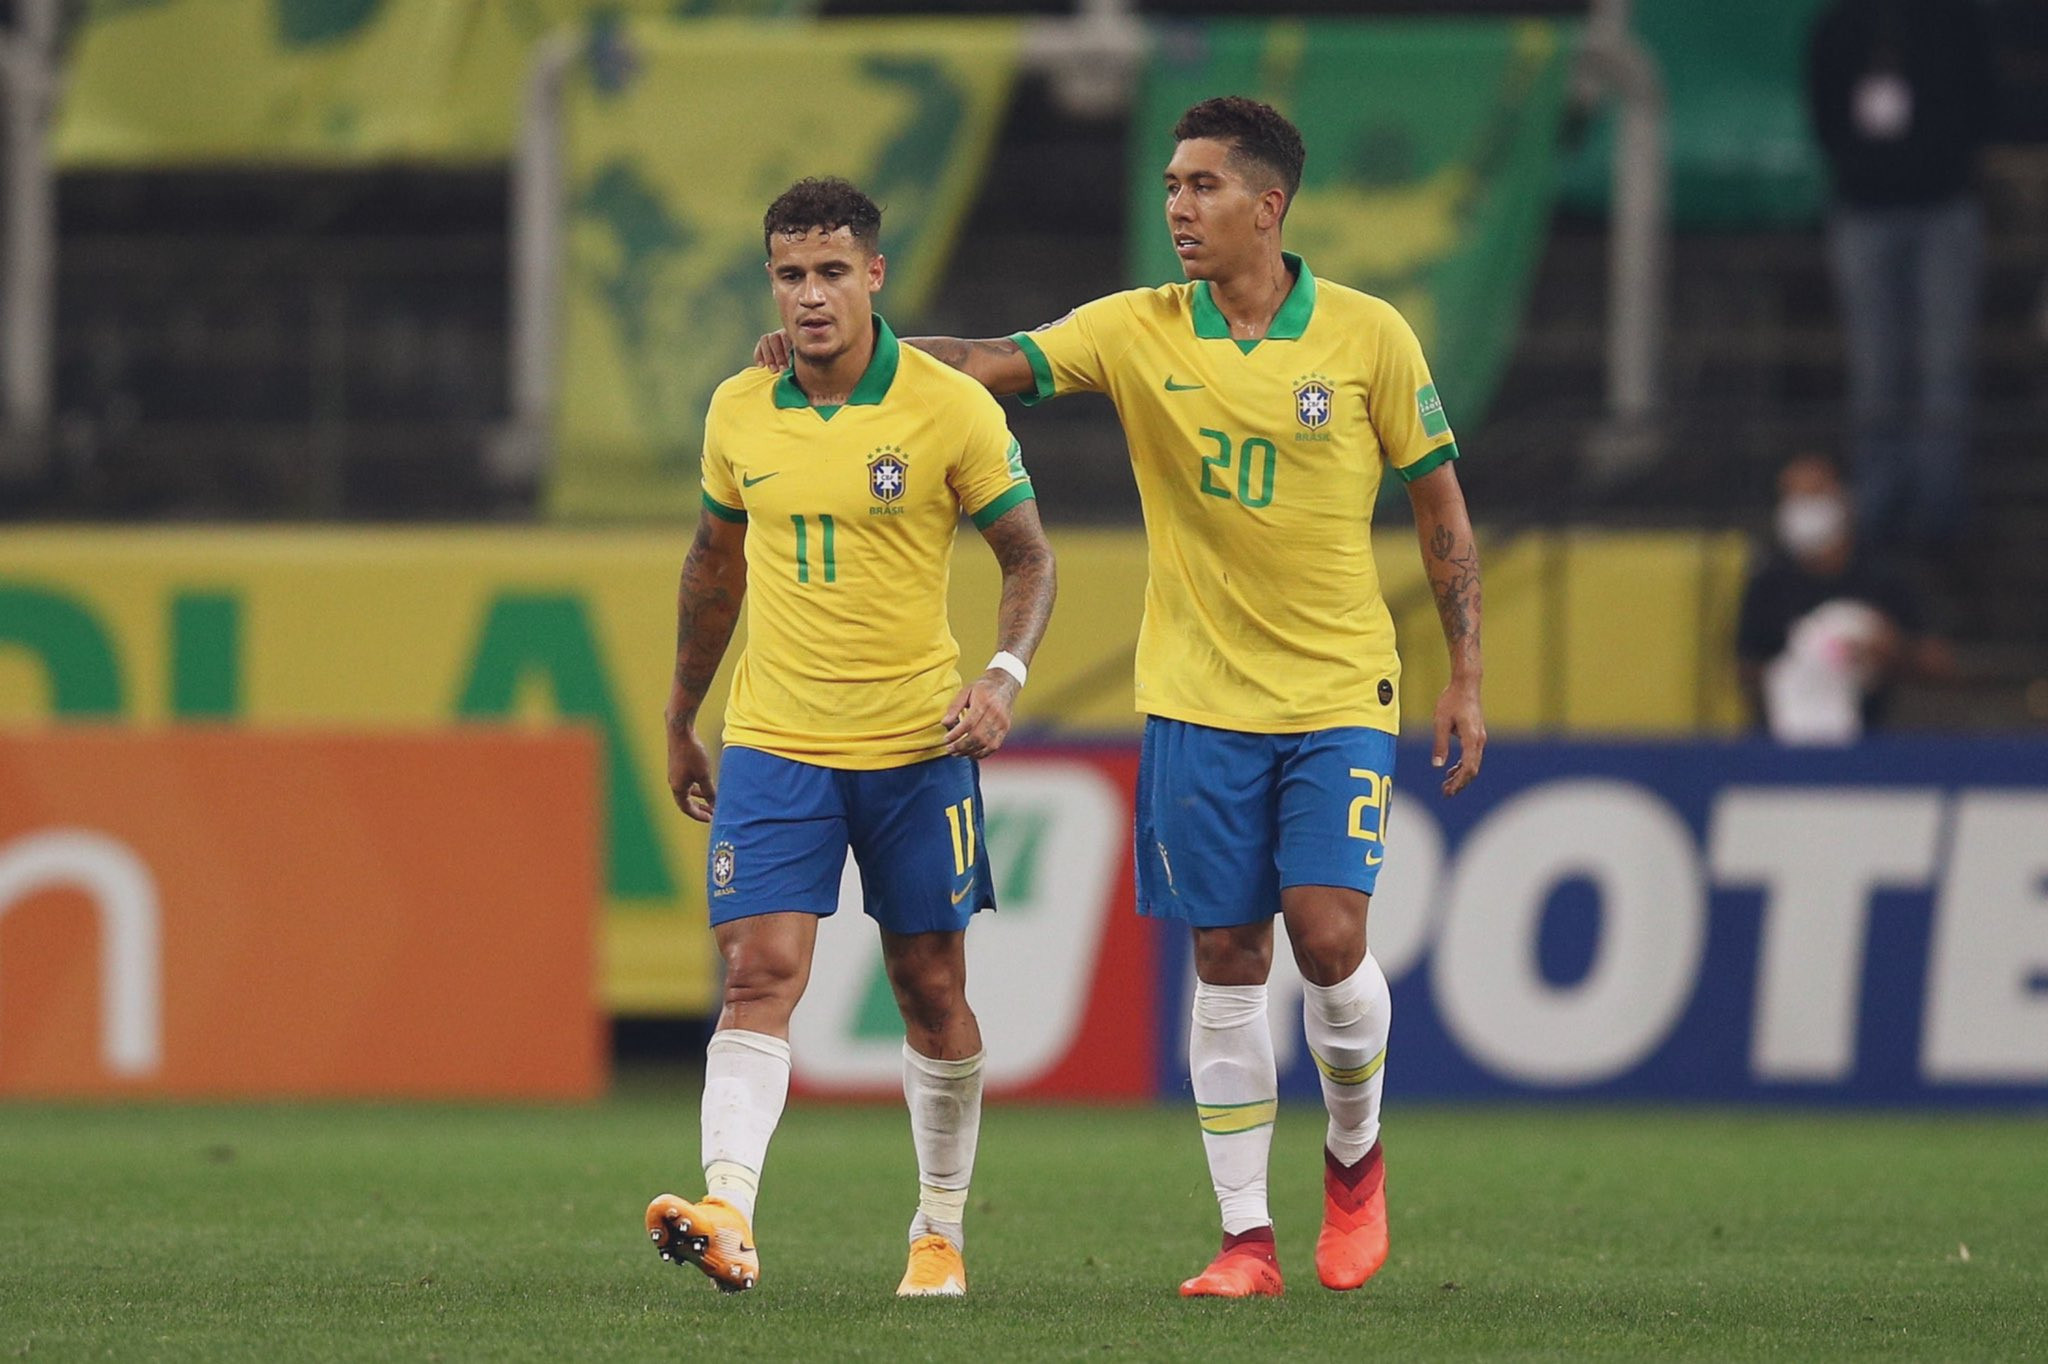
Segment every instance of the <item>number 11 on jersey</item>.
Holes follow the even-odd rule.
[[[809,550],[809,536],[806,516],[794,515],[790,516],[795,532],[796,581],[807,585],[811,580],[812,568]],[[821,529],[823,582],[830,583],[836,582],[835,533],[834,517],[828,514],[822,514],[817,517]]]

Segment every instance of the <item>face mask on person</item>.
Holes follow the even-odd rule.
[[[1776,528],[1779,541],[1786,550],[1797,557],[1808,557],[1827,551],[1838,543],[1847,532],[1848,518],[1845,501],[1838,496],[1826,494],[1795,494],[1785,498],[1779,505],[1776,516]]]

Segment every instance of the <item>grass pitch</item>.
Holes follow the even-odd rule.
[[[1366,1290],[1334,1295],[1315,1284],[1311,1252],[1319,1211],[1320,1110],[1285,1110],[1276,1136],[1273,1189],[1288,1295],[1279,1301],[1182,1302],[1174,1290],[1215,1248],[1215,1218],[1191,1112],[990,1108],[969,1221],[972,1294],[966,1301],[895,1301],[915,1180],[905,1117],[898,1108],[794,1108],[777,1136],[764,1187],[762,1288],[734,1298],[657,1259],[640,1230],[644,1201],[662,1189],[697,1192],[695,1082],[685,1077],[583,1109],[405,1107],[0,1107],[0,1359],[394,1359],[903,1360],[1476,1358],[1635,1359],[2017,1358],[2048,1354],[2048,1119],[1720,1114],[1657,1110],[1393,1109],[1387,1127],[1394,1258]]]

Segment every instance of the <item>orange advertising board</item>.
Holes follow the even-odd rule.
[[[0,736],[0,1095],[353,1096],[576,1098],[594,1095],[603,1083],[605,1040],[595,972],[600,871],[598,749],[589,734],[478,729],[412,734],[269,733],[221,728],[159,731],[59,730]]]

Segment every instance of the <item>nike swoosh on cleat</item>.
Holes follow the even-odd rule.
[[[1191,391],[1205,389],[1205,384],[1177,384],[1170,374],[1166,379],[1164,386],[1166,391],[1171,392]]]
[[[750,487],[777,476],[782,471],[774,471],[757,477],[743,476],[742,482],[744,487]]]

